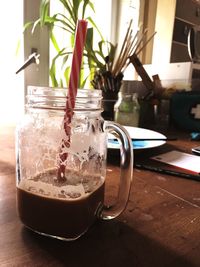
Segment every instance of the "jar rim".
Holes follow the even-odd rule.
[[[28,86],[27,94],[26,99],[27,97],[27,108],[33,108],[57,110],[65,110],[66,108],[66,102],[67,98],[68,90],[67,88],[60,88],[36,86]],[[100,110],[102,109],[101,105],[102,99],[102,92],[101,90],[93,89],[78,89],[77,91],[77,95],[75,99],[75,104],[74,111],[91,110]]]
[[[38,96],[44,96],[46,95],[52,97],[50,96],[62,97],[66,97],[68,92],[68,88],[55,87],[41,86],[36,86],[30,85],[26,88],[28,88],[27,92],[27,96],[31,95]],[[78,89],[77,91],[77,95],[76,97],[84,98],[85,97],[98,97],[102,98],[102,91],[98,89]]]

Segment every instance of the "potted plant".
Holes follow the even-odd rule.
[[[52,87],[64,86],[68,86],[71,62],[71,57],[73,50],[74,41],[75,37],[76,25],[78,19],[84,19],[88,21],[89,27],[88,27],[86,40],[82,67],[80,75],[80,81],[79,85],[81,89],[84,87],[87,80],[88,79],[92,80],[94,74],[97,69],[103,70],[105,67],[105,59],[107,55],[105,53],[105,46],[107,54],[108,49],[110,54],[115,48],[115,46],[109,42],[105,41],[94,20],[91,16],[87,16],[86,14],[89,9],[94,13],[95,11],[93,1],[89,0],[57,0],[63,7],[63,12],[49,14],[50,6],[50,0],[42,0],[40,6],[40,17],[35,21],[26,23],[25,29],[31,27],[33,35],[36,27],[48,27],[50,39],[50,41],[55,51],[55,55],[51,62],[49,71]],[[59,43],[55,31],[57,29],[62,29],[66,40],[64,43]],[[94,31],[98,33],[98,37],[99,39],[97,48],[94,48]],[[62,72],[61,76],[57,75]],[[59,60],[61,64],[57,64]]]
[[[84,88],[86,81],[90,81],[91,87],[102,90],[103,100],[104,118],[114,120],[114,105],[118,98],[118,95],[123,77],[123,72],[127,65],[127,60],[129,53],[133,47],[133,38],[131,42],[130,31],[130,24],[121,49],[119,54],[117,56],[117,46],[108,41],[105,40],[92,17],[85,15],[90,8],[94,14],[95,10],[93,0],[57,0],[63,7],[63,12],[49,14],[50,4],[50,0],[42,0],[40,6],[40,16],[36,21],[28,22],[25,26],[25,28],[32,27],[33,35],[36,27],[48,27],[51,44],[53,45],[56,54],[52,60],[49,71],[52,87],[67,87],[69,79],[71,63],[71,57],[73,50],[77,19],[84,19],[88,21],[88,27],[82,65],[79,83],[79,88]],[[56,28],[62,29],[67,39],[71,41],[67,44],[60,44],[56,37],[55,30]],[[99,37],[98,44],[94,44],[94,32],[97,32]],[[61,62],[60,66],[56,63],[59,61]],[[62,73],[61,77],[58,76],[58,73]]]

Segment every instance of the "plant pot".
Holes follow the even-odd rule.
[[[102,116],[105,120],[109,120],[113,121],[114,119],[114,107],[118,99],[118,92],[107,91],[107,92],[102,91],[103,101],[102,100],[102,105],[103,109]]]

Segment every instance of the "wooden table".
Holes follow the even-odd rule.
[[[0,266],[57,266],[67,266],[71,267],[76,266],[120,266],[127,267],[131,266],[136,267],[157,266],[161,267],[166,266],[175,267],[200,266],[200,182],[180,178],[147,171],[134,169],[134,179],[129,202],[125,211],[119,218],[109,222],[97,222],[83,237],[76,241],[72,242],[64,242],[47,238],[36,234],[28,230],[22,225],[17,216],[16,209],[15,182],[15,163],[14,140],[14,129],[11,127],[0,127]],[[117,188],[116,177],[120,168],[116,165],[108,164],[107,200],[112,201]],[[191,142],[189,139],[189,134],[185,134],[179,141],[171,142],[175,147],[180,147],[189,152],[192,147],[200,144],[198,142]]]

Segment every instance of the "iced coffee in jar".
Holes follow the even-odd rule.
[[[118,216],[124,209],[128,200],[132,177],[133,153],[131,145],[131,141],[125,129],[116,123],[104,121],[101,116],[101,90],[78,90],[72,118],[67,130],[64,124],[64,118],[67,89],[56,89],[45,87],[37,87],[31,86],[28,88],[26,112],[25,118],[17,128],[16,152],[17,158],[17,207],[19,216],[23,224],[30,229],[41,234],[65,240],[75,240],[87,231],[88,228],[98,219],[112,219]],[[107,209],[104,208],[104,193],[106,173],[107,135],[108,132],[115,134],[117,139],[121,139],[122,147],[121,174],[123,178],[121,180],[116,205]]]

